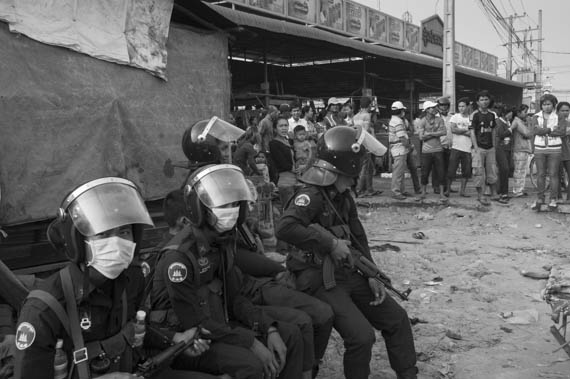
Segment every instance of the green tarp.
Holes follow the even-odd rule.
[[[6,24],[0,24],[0,183],[2,191],[0,206],[0,225],[11,225],[54,217],[62,198],[77,185],[98,177],[119,176],[130,179],[140,186],[146,200],[161,198],[169,191],[181,185],[186,173],[177,169],[173,178],[167,178],[163,172],[164,162],[169,158],[175,161],[185,159],[181,147],[182,135],[186,127],[197,121],[216,115],[223,117],[229,109],[230,81],[227,63],[227,38],[219,33],[200,34],[184,28],[171,25],[168,42],[168,83],[141,70],[102,61],[62,48],[41,44],[22,35],[11,34]]]

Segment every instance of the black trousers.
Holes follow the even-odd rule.
[[[200,356],[193,358],[188,357],[182,354],[176,358],[171,367],[176,370],[188,370],[208,373],[216,375],[227,374],[236,379],[263,379],[263,369],[261,361],[247,348],[218,342],[212,342],[209,349]]]
[[[508,195],[508,182],[512,167],[512,163],[511,150],[506,150],[500,147],[495,148],[496,161],[498,169],[498,180],[497,193],[500,195]]]
[[[437,152],[433,153],[422,153],[421,158],[422,162],[421,173],[421,185],[427,185],[429,179],[430,173],[433,168],[432,180],[432,184],[434,189],[439,190],[439,186],[444,184],[445,180],[444,161],[444,156],[442,152]]]
[[[343,338],[345,347],[344,362],[344,374],[347,379],[365,379],[369,377],[372,345],[376,342],[374,329],[381,331],[384,338],[391,367],[398,373],[414,368],[416,364],[416,355],[411,327],[407,313],[397,302],[388,295],[381,305],[373,306],[369,304],[373,297],[367,280],[355,272],[344,271],[342,275],[336,275],[336,287],[327,291],[322,287],[316,291],[315,296],[329,304],[332,308],[334,313],[334,327]]]
[[[302,312],[310,317],[309,323],[312,323],[313,335],[311,339],[314,346],[314,355],[313,353],[314,364],[318,364],[318,361],[323,358],[333,326],[333,312],[331,308],[327,303],[305,293],[291,289],[276,283],[266,283],[260,290],[252,300],[256,304],[275,306],[289,307]],[[298,325],[305,339],[305,331],[308,327],[304,325],[304,319],[289,313],[287,314],[292,317],[285,321]],[[310,353],[305,351],[305,356]]]
[[[443,148],[442,155],[442,164],[443,174],[439,178],[439,183],[438,181],[437,174],[435,168],[432,172],[432,184],[435,190],[439,190],[438,184],[443,186],[445,191],[447,191],[447,182],[445,178],[446,173],[448,172],[450,156],[451,154],[451,149],[447,148]],[[423,160],[422,162],[422,168],[423,166]]]

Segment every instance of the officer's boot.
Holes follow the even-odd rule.
[[[413,367],[401,372],[397,373],[397,379],[417,379],[417,375],[418,371],[417,367]]]

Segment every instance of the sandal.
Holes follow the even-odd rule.
[[[460,193],[459,196],[461,197],[468,198],[472,196],[465,194],[467,193]]]
[[[489,206],[491,205],[490,201],[486,198],[479,198],[478,201],[481,205],[485,206]]]
[[[416,232],[412,234],[412,237],[416,239],[427,239],[427,237],[424,233],[420,231],[421,232]]]

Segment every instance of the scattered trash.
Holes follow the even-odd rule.
[[[512,333],[513,331],[513,329],[503,326],[501,326],[500,329],[505,332],[508,333]]]
[[[432,281],[437,282],[443,282],[443,278],[438,276],[438,277],[433,278]]]
[[[461,340],[463,339],[460,333],[449,330],[447,330],[445,334],[447,337],[456,340]]]
[[[522,276],[523,276],[535,279],[548,279],[550,274],[549,272],[545,271],[542,272],[534,271],[521,270],[520,272]]]
[[[540,224],[535,224],[535,227],[538,228],[542,228],[542,225]]]
[[[498,315],[507,323],[514,324],[525,325],[537,322],[539,319],[539,315],[537,309],[524,309],[526,310],[521,310],[506,312],[502,312]]]
[[[397,252],[401,251],[401,248],[395,245],[393,245],[389,243],[384,243],[386,244],[376,245],[370,245],[370,249],[373,250],[382,252],[390,250]]]
[[[416,216],[418,220],[433,220],[434,218],[435,217],[431,214],[425,212],[421,212]]]
[[[427,239],[427,237],[424,233],[420,231],[421,232],[416,232],[412,234],[412,237],[416,239]]]
[[[401,283],[404,285],[410,285],[411,282],[409,280],[405,280]]]
[[[427,281],[429,282],[424,282],[425,285],[429,286],[433,286],[442,285],[442,283],[441,282],[431,281]]]

